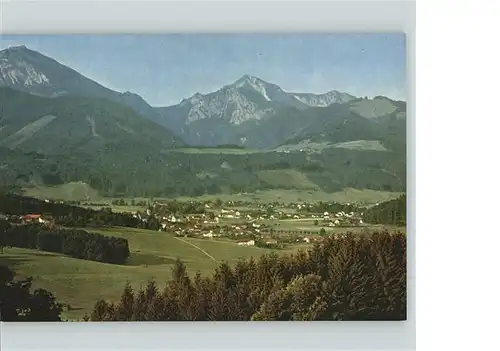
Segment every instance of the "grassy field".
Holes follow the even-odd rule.
[[[86,200],[93,201],[98,201],[102,199],[99,192],[84,182],[72,182],[61,185],[53,186],[41,186],[25,188],[23,193],[27,196],[43,199],[51,199],[67,201],[71,200],[76,201],[82,201]]]
[[[304,140],[295,144],[288,144],[280,146],[268,152],[276,152],[293,151],[297,151],[306,149],[309,152],[321,153],[324,149],[332,147],[331,143],[325,142],[311,142],[308,140]]]
[[[247,149],[231,148],[181,148],[177,149],[173,149],[168,152],[179,152],[189,154],[222,154],[241,155],[255,153],[262,153],[262,150]]]
[[[44,127],[58,117],[48,115],[43,117],[42,117],[35,121],[25,126],[16,132],[12,134],[3,140],[0,144],[5,145],[13,149],[17,147],[33,136],[38,131]]]
[[[328,234],[346,232],[361,233],[368,230],[371,231],[380,231],[385,230],[406,232],[406,228],[402,227],[386,225],[361,225],[357,227],[329,227],[328,222],[324,222],[321,218],[313,219],[315,218],[308,218],[306,219],[303,218],[299,219],[285,219],[263,220],[258,220],[258,223],[274,228],[277,231],[281,230],[299,233],[304,231],[307,232],[319,232],[323,227]],[[246,221],[243,219],[224,219],[219,220],[219,225],[237,225]],[[315,220],[318,220],[318,225],[314,225]]]
[[[338,148],[344,148],[354,150],[361,150],[384,151],[389,151],[383,146],[379,140],[355,140],[357,141],[353,141],[338,143],[333,145],[333,147]]]
[[[225,194],[205,195],[198,197],[180,197],[177,199],[182,201],[197,200],[214,200],[219,198],[223,201],[243,201],[261,203],[268,203],[276,201],[287,202],[299,202],[334,201],[342,203],[355,203],[368,205],[393,199],[401,195],[399,192],[393,192],[379,191],[367,189],[358,189],[348,188],[341,191],[333,193],[328,193],[318,190],[295,189],[293,190],[281,190],[281,189],[261,191],[254,193],[232,194]]]
[[[329,227],[328,224],[319,219],[317,220],[319,221],[318,225],[314,225],[314,219],[292,219],[288,220],[282,220],[276,221],[278,225],[275,228],[278,230],[288,230],[297,232],[304,231],[308,231],[319,232],[323,227],[328,234],[335,233],[344,233],[346,232],[361,233],[365,231],[381,231],[385,230],[392,231],[397,231],[406,232],[406,228],[402,227],[383,225],[363,225],[356,227]]]
[[[216,265],[214,261],[200,250],[203,250],[218,261],[234,262],[239,258],[258,257],[273,250],[251,247],[238,246],[235,242],[224,240],[217,240],[186,238],[182,239],[200,248],[194,247],[168,233],[126,228],[104,228],[91,230],[107,235],[124,237],[129,240],[131,256],[127,265],[114,265],[77,259],[55,254],[26,249],[12,248],[6,248],[4,254],[0,256],[0,264],[6,264],[12,267],[22,276],[34,276],[34,286],[45,288],[54,293],[60,302],[69,303],[75,310],[64,312],[64,317],[73,320],[80,318],[87,312],[91,311],[95,302],[101,298],[115,300],[119,298],[127,281],[135,288],[145,285],[149,279],[153,278],[162,286],[171,276],[171,269],[177,257],[183,260],[190,274],[195,274],[198,270],[203,274],[211,274]],[[299,247],[294,247],[290,250],[295,250]],[[281,253],[288,251],[280,249]]]
[[[312,189],[317,190],[318,186],[311,181],[308,177],[301,172],[294,170],[265,170],[257,173],[257,176],[263,181],[272,186],[277,187],[284,187],[298,189]]]
[[[220,199],[224,201],[240,201],[266,203],[277,201],[286,202],[301,202],[332,201],[343,203],[347,202],[368,205],[397,198],[401,193],[397,192],[375,191],[377,190],[347,188],[341,191],[333,193],[328,193],[315,189],[315,185],[300,172],[288,170],[284,171],[263,171],[258,174],[267,182],[278,185],[290,182],[295,186],[306,189],[276,189],[254,192],[256,193],[202,195],[198,197],[178,197],[177,200],[184,201],[198,200],[200,201]],[[137,206],[119,206],[111,205],[113,198],[105,198],[100,196],[97,190],[82,182],[74,182],[56,186],[39,186],[24,189],[24,195],[42,199],[54,199],[68,201],[93,201],[101,203],[106,203],[116,211],[134,212],[142,208]],[[136,201],[144,200],[149,201],[145,198],[135,198]],[[124,200],[131,201],[130,197]]]

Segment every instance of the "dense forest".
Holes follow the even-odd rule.
[[[0,247],[2,248],[6,246],[33,249],[44,251],[58,253],[81,259],[117,264],[124,264],[130,254],[128,242],[126,239],[115,237],[108,237],[100,234],[87,232],[83,230],[54,228],[43,226],[39,224],[19,225],[10,226],[9,222],[0,220]]]
[[[172,279],[161,289],[154,280],[138,291],[133,291],[130,285],[126,285],[120,300],[112,302],[102,300],[97,302],[92,313],[85,319],[93,321],[150,321],[211,320],[224,321],[263,320],[406,320],[406,238],[404,234],[382,232],[366,236],[342,235],[332,236],[308,250],[289,255],[267,254],[258,259],[242,260],[231,266],[226,263],[219,264],[212,276],[203,277],[198,273],[193,279],[187,275],[185,265],[179,259],[172,271]]]
[[[5,168],[0,169],[0,185],[14,185],[25,187],[36,185],[54,186],[72,182],[82,181],[98,191],[102,196],[115,197],[154,197],[177,196],[197,196],[208,194],[252,192],[259,190],[301,188],[302,184],[289,184],[285,182],[268,182],[259,176],[261,171],[296,171],[302,173],[320,189],[326,192],[335,192],[347,187],[392,191],[401,191],[405,189],[405,160],[397,161],[390,152],[349,150],[337,148],[327,149],[320,153],[307,154],[299,151],[290,153],[268,152],[251,153],[243,155],[227,154],[186,153],[174,150],[163,152],[149,151],[146,157],[138,153],[137,147],[132,148],[125,145],[111,143],[98,152],[88,153],[76,151],[64,155],[11,150],[0,147],[0,157]]]

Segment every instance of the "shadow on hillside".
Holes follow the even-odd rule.
[[[176,260],[172,259],[154,255],[148,254],[138,253],[134,252],[136,253],[131,253],[127,261],[127,266],[144,266],[153,265],[174,264]]]
[[[3,265],[15,269],[15,267],[24,263],[33,261],[32,259],[25,257],[10,255],[9,254],[7,250],[5,250],[3,254],[0,254],[0,265]]]

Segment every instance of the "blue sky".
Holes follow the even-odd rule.
[[[197,92],[206,93],[214,91],[226,84],[230,84],[245,74],[253,75],[280,86],[284,91],[322,93],[331,90],[345,91],[357,96],[368,96],[383,95],[396,99],[406,100],[405,38],[403,34],[235,34],[229,35],[197,34],[143,35],[98,35],[4,36],[0,38],[0,48],[16,45],[23,45],[49,56],[107,87],[119,91],[131,91],[137,93],[155,107],[175,104]]]

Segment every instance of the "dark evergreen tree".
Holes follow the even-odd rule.
[[[60,321],[60,314],[62,311],[62,306],[55,299],[53,294],[43,289],[36,289],[33,293],[31,292],[32,280],[31,278],[15,281],[14,279],[15,275],[7,266],[0,265],[0,321]]]

